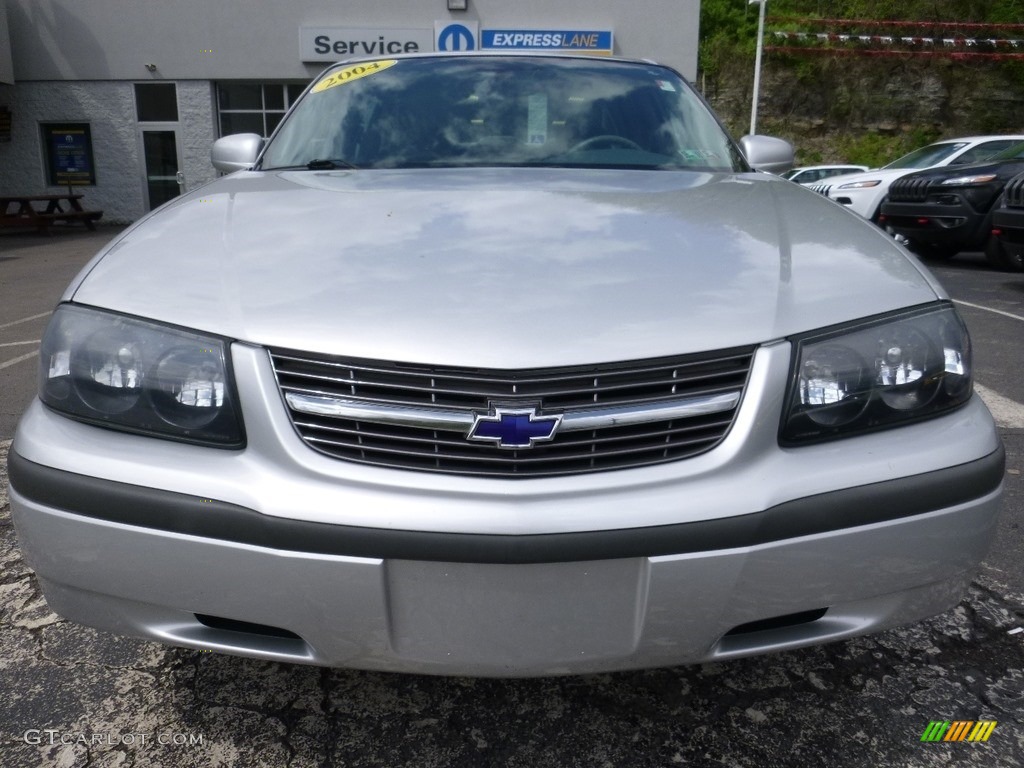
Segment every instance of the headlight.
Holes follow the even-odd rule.
[[[848,183],[838,186],[838,189],[852,189],[869,188],[877,186],[882,182],[879,180],[870,180],[866,181],[861,181]]]
[[[951,305],[943,304],[794,338],[794,363],[779,439],[783,445],[793,445],[863,433],[933,416],[965,403],[972,393],[970,341],[966,328]]]
[[[989,183],[997,178],[996,174],[983,174],[979,175],[970,175],[951,178],[944,180],[939,184],[942,186],[966,186]]]
[[[221,447],[243,447],[244,436],[228,359],[226,340],[116,314],[65,304],[57,308],[44,336],[40,352],[40,400],[48,406],[71,417],[107,427]]]

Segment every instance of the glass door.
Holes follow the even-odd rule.
[[[134,84],[136,111],[139,129],[139,149],[143,160],[142,167],[144,196],[147,209],[151,210],[181,194],[184,189],[184,177],[180,167],[181,149],[178,133],[179,119],[176,84],[172,82],[148,82]]]
[[[145,187],[148,209],[152,210],[182,193],[184,180],[179,164],[179,144],[177,129],[157,129],[145,128],[140,131],[146,183]]]

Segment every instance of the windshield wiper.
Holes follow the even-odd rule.
[[[315,159],[306,164],[307,170],[329,170],[342,168],[358,170],[358,166],[346,160],[334,158],[336,159]]]
[[[284,166],[258,166],[258,170],[269,171],[314,170],[329,170],[341,168],[355,170],[360,170],[359,166],[342,159],[315,159],[305,164],[301,164]]]

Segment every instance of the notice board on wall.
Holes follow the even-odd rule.
[[[96,181],[90,127],[88,123],[46,124],[42,126],[46,151],[50,186],[77,185],[95,185]]]

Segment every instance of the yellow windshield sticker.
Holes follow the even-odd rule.
[[[388,68],[398,63],[397,60],[384,60],[354,65],[334,72],[316,84],[312,89],[312,93],[318,93],[339,85],[345,84],[354,80],[362,78]]]

